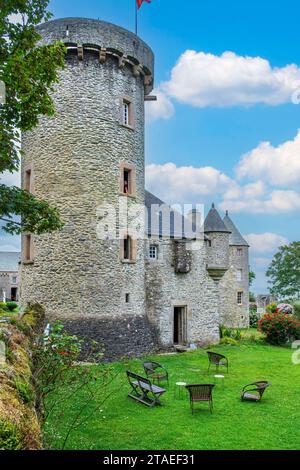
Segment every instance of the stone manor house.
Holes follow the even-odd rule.
[[[60,232],[35,236],[26,233],[22,239],[20,298],[23,305],[29,302],[40,302],[45,306],[48,319],[60,318],[70,332],[103,342],[109,355],[143,353],[157,347],[168,347],[178,345],[217,343],[219,339],[219,324],[245,328],[249,322],[249,286],[248,245],[227,213],[223,220],[213,205],[204,222],[198,223],[198,213],[193,211],[175,227],[173,211],[169,212],[170,227],[166,230],[161,211],[150,211],[155,206],[166,206],[156,197],[145,190],[144,119],[145,102],[155,99],[151,94],[154,78],[154,57],[150,48],[134,34],[120,27],[94,19],[66,18],[48,22],[38,26],[42,45],[58,40],[64,41],[67,49],[65,69],[60,73],[60,81],[52,95],[57,109],[54,118],[42,117],[37,128],[23,135],[22,183],[25,188],[59,208],[65,226]],[[104,235],[110,224],[106,203],[114,206],[117,216],[120,211],[120,200],[125,201],[128,214],[145,205],[148,210],[143,236],[139,237],[132,231],[117,224],[117,236],[113,238]],[[104,236],[99,237],[98,226],[103,228]],[[188,220],[190,229],[184,228]]]

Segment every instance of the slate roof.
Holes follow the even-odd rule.
[[[212,207],[207,215],[207,216],[204,223],[204,233],[215,232],[230,233],[230,230],[227,228],[218,212],[215,208],[215,204],[212,204]]]
[[[0,252],[0,272],[18,272],[19,267],[18,264],[20,260],[20,252]]]
[[[196,227],[187,218],[160,199],[148,191],[146,189],[145,194],[145,204],[147,211],[147,216],[145,222],[146,235],[151,236],[157,236],[169,238],[184,239],[194,239],[196,238],[201,239],[206,238],[201,230],[196,231]],[[162,211],[155,212],[150,210],[154,205],[165,206],[166,214],[163,219]],[[167,227],[169,223],[170,227]]]
[[[229,216],[228,211],[226,211],[226,215],[223,220],[224,223],[228,229],[231,233],[229,239],[229,244],[233,246],[245,246],[249,247],[249,245],[238,230],[233,222]]]

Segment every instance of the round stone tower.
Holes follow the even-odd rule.
[[[119,220],[120,204],[125,212],[133,213],[140,205],[144,205],[144,100],[153,89],[153,71],[154,57],[150,48],[134,34],[122,28],[99,20],[76,18],[65,18],[44,23],[37,28],[42,37],[41,44],[49,44],[57,40],[63,41],[67,48],[65,69],[60,73],[60,80],[53,95],[56,113],[52,118],[43,117],[36,129],[23,135],[23,146],[22,177],[23,185],[60,210],[64,226],[60,232],[38,236],[23,236],[21,278],[21,303],[40,302],[45,306],[48,319],[63,318],[65,322],[76,325],[73,330],[96,329],[119,338],[137,327],[136,321],[146,322],[145,301],[144,242],[122,226],[123,222]]]

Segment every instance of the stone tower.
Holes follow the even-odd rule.
[[[63,231],[52,234],[23,237],[21,279],[21,300],[23,305],[30,301],[39,302],[45,306],[48,318],[63,318],[73,332],[86,330],[90,337],[95,330],[122,342],[128,332],[128,342],[134,350],[133,331],[139,331],[137,341],[143,341],[142,334],[146,335],[144,256],[143,240],[138,239],[118,222],[120,199],[126,211],[134,210],[140,204],[144,205],[144,103],[153,87],[154,56],[150,48],[134,34],[122,28],[99,20],[78,18],[67,18],[47,22],[37,27],[43,45],[62,40],[67,48],[65,69],[60,73],[60,81],[53,95],[56,113],[52,118],[43,117],[36,129],[23,135],[22,183],[24,187],[59,208],[64,225]],[[116,236],[107,235],[117,226]]]
[[[229,216],[228,210],[223,220],[225,225],[230,232],[229,243],[229,268],[221,282],[221,321],[224,326],[231,327],[238,327],[240,328],[249,327],[249,246]]]

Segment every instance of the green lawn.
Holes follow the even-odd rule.
[[[192,416],[187,395],[182,400],[174,398],[174,383],[181,380],[190,383],[207,383],[212,381],[212,377],[207,374],[207,355],[205,350],[199,350],[182,354],[154,356],[150,358],[160,362],[168,369],[170,376],[170,385],[167,392],[162,399],[163,407],[149,408],[127,397],[129,389],[124,372],[128,368],[137,372],[142,372],[142,360],[136,360],[114,364],[112,368],[120,373],[109,388],[114,393],[105,403],[99,411],[94,413],[87,423],[72,432],[66,446],[67,449],[115,450],[120,449],[166,450],[261,449],[300,449],[300,409],[299,405],[300,383],[300,366],[293,365],[291,361],[292,350],[259,344],[244,343],[239,346],[217,346],[212,349],[228,356],[230,365],[229,372],[225,379],[225,387],[216,386],[214,392],[214,412],[211,416],[205,403],[201,406],[201,410]],[[52,436],[52,448],[60,448],[69,423],[82,403],[82,397],[79,393],[61,407],[60,414],[54,411],[45,427],[46,436]],[[271,381],[273,386],[268,389],[261,403],[240,402],[240,390],[244,385],[253,381],[265,379]],[[99,390],[99,401],[103,392],[97,381],[94,386]],[[93,409],[97,401],[88,405],[87,412]]]

